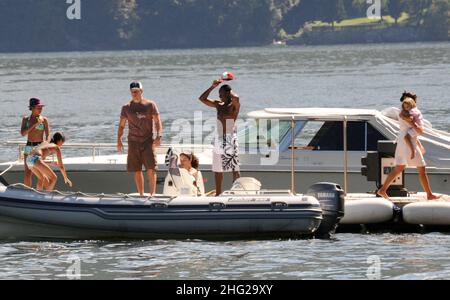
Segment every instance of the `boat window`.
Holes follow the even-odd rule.
[[[387,138],[376,129],[369,123],[366,122],[367,126],[367,151],[377,151],[378,145],[378,141],[383,140],[387,140]]]
[[[366,122],[348,122],[348,151],[357,151],[376,150],[378,140],[385,139],[372,125]],[[343,151],[343,122],[337,121],[330,122],[325,122],[307,146],[315,150],[328,151]],[[366,129],[367,131],[367,140],[366,137]]]
[[[316,149],[312,148],[311,143],[317,132],[322,128],[325,123],[326,122],[314,121],[308,121],[304,126],[300,134],[296,136],[295,143],[295,147],[296,149],[307,150],[318,150]]]
[[[238,133],[238,138],[240,147],[251,148],[268,147],[274,147],[271,142],[278,144],[283,139],[290,129],[291,124],[289,121],[267,120],[262,120],[258,122],[253,121],[246,123],[244,129]]]

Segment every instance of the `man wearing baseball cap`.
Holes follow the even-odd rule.
[[[118,132],[117,147],[119,152],[123,152],[124,147],[122,142],[122,138],[127,121],[129,130],[128,139],[128,149],[127,168],[128,172],[134,173],[134,177],[137,189],[140,195],[144,196],[144,178],[142,170],[142,166],[146,168],[149,187],[151,195],[155,195],[157,178],[156,174],[157,166],[157,161],[155,151],[155,147],[161,146],[162,130],[162,125],[158,108],[155,102],[144,98],[143,95],[143,85],[139,82],[132,82],[130,85],[132,100],[125,104],[122,108]]]

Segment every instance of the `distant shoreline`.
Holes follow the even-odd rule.
[[[223,49],[238,49],[261,48],[266,48],[301,47],[305,46],[310,47],[320,46],[320,47],[346,45],[348,46],[357,45],[366,45],[371,44],[375,45],[392,44],[415,44],[419,43],[430,44],[436,43],[441,44],[450,43],[450,40],[426,40],[394,41],[387,41],[367,42],[363,41],[353,42],[333,42],[333,40],[323,41],[316,43],[303,42],[297,39],[294,39],[286,42],[286,45],[275,45],[270,43],[257,45],[234,46],[220,47],[187,47],[165,48],[146,48],[124,49],[94,49],[96,50],[88,49],[83,50],[77,49],[72,50],[68,49],[64,50],[48,50],[26,51],[0,51],[0,55],[17,54],[41,54],[52,53],[50,54],[59,53],[86,53],[90,52],[94,53],[105,52],[112,52],[155,51],[169,51],[190,50]]]
[[[351,44],[367,44],[390,43],[405,43],[428,42],[449,42],[449,39],[441,38],[435,36],[431,36],[419,27],[415,26],[392,26],[380,28],[373,28],[369,26],[351,26],[353,27],[337,28],[339,27],[333,28],[328,27],[324,28],[320,28],[304,32],[301,36],[287,41],[287,45],[328,45]]]

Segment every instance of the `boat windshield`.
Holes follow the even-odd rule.
[[[288,151],[291,147],[291,121],[287,120],[272,120],[262,121],[255,121],[247,122],[243,128],[238,134],[239,143],[241,148],[250,149],[263,149],[279,147],[280,152]],[[300,150],[323,151],[343,151],[343,121],[296,121],[295,136],[295,149]],[[376,151],[378,141],[387,139],[367,121],[350,121],[348,124],[348,151]]]
[[[245,148],[258,149],[263,147],[267,147],[272,148],[277,146],[286,136],[290,130],[291,125],[291,121],[265,120],[259,120],[257,121],[253,120],[244,124],[244,128],[238,133],[238,138],[240,146]]]
[[[330,151],[343,151],[343,121],[309,121],[304,123],[299,133],[296,134],[295,144],[295,148],[299,150]],[[348,123],[348,151],[376,151],[378,141],[387,139],[369,123],[364,121],[352,121]],[[287,148],[281,148],[281,152],[290,149],[290,143]],[[283,145],[288,143],[282,143]]]

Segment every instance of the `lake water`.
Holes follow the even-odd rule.
[[[450,68],[450,43],[425,44],[369,45],[341,46],[148,51],[74,53],[0,54],[0,142],[20,139],[19,130],[21,117],[27,113],[28,98],[39,97],[46,103],[45,113],[50,119],[54,130],[63,130],[71,142],[115,142],[120,107],[129,99],[128,84],[135,78],[143,82],[146,96],[157,101],[166,129],[166,140],[177,133],[171,122],[178,119],[194,120],[194,112],[202,111],[204,119],[214,117],[214,111],[203,107],[196,98],[225,70],[233,71],[238,79],[231,84],[241,97],[243,113],[267,107],[337,107],[382,109],[391,106],[398,106],[400,95],[404,89],[417,91],[421,110],[436,128],[450,132],[449,104]],[[96,279],[131,278],[148,279],[363,279],[374,276],[372,270],[380,270],[380,278],[415,279],[450,278],[450,260],[448,256],[449,235],[436,233],[426,235],[406,234],[402,235],[382,234],[370,235],[338,234],[334,240],[286,240],[219,242],[195,241],[147,241],[143,242],[91,241],[62,243],[0,242],[0,278],[65,278],[67,269],[75,264],[80,266],[83,278]],[[16,159],[16,150],[0,145],[0,162]]]
[[[89,241],[65,243],[33,243],[29,242],[0,244],[0,279],[64,279],[75,270],[80,270],[81,279],[212,279],[222,280],[245,279],[263,280],[288,279],[450,279],[450,260],[448,256],[449,235],[436,233],[427,235],[409,234],[399,235],[385,234],[373,235],[339,234],[332,240],[292,240],[218,242],[202,241],[174,241],[170,240],[127,242]]]

